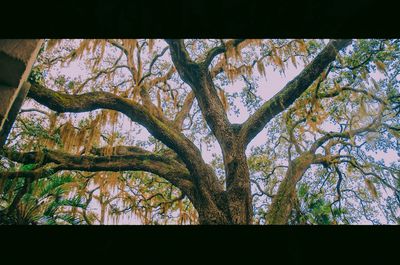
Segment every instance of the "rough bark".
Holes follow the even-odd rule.
[[[238,224],[252,224],[253,214],[250,179],[245,150],[242,145],[226,148],[223,154],[226,173],[227,195],[230,212],[233,223]]]

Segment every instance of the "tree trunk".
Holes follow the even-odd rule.
[[[229,150],[223,152],[226,175],[226,192],[222,188],[216,189],[214,188],[220,184],[203,182],[192,201],[199,215],[199,220],[200,224],[252,224],[253,211],[252,206],[251,187],[248,167],[244,150],[238,151],[237,146],[232,148],[225,148]],[[215,179],[215,174],[210,174],[209,180]]]
[[[313,154],[309,152],[306,152],[290,162],[289,167],[284,178],[279,187],[277,193],[273,199],[267,218],[267,224],[287,224],[291,214],[293,208],[296,201],[296,185],[306,171],[312,163],[314,158]]]
[[[244,149],[236,146],[233,148],[227,148],[228,150],[224,152],[224,159],[226,175],[227,196],[231,220],[232,224],[251,224],[253,216],[252,201],[250,179],[248,166]]]

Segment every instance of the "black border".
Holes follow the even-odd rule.
[[[25,2],[15,1],[2,1],[2,11],[0,17],[0,38],[101,38],[110,37],[161,38],[165,37],[194,38],[229,38],[238,37],[269,38],[287,38],[291,37],[312,38],[394,38],[400,35],[398,27],[398,10],[394,1],[382,0],[336,0],[332,1],[322,0],[181,0],[96,0],[87,0],[29,1]]]
[[[205,264],[218,262],[239,261],[251,264],[258,262],[262,264],[310,264],[314,263],[323,264],[329,263],[340,264],[346,263],[359,264],[388,264],[398,258],[398,242],[400,227],[395,226],[238,226],[80,226],[0,226],[0,245],[2,260],[12,252],[19,263],[24,259],[31,263],[35,260],[41,261],[64,262],[77,262],[98,260],[106,263],[119,264],[121,259],[131,263],[136,263],[140,260],[155,262],[171,263],[178,262]]]

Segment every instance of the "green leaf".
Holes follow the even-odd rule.
[[[34,163],[32,164],[26,164],[21,166],[20,170],[23,171],[30,171],[36,168],[37,166],[38,165]]]
[[[305,196],[308,192],[308,190],[309,190],[307,185],[305,184],[301,184],[298,191],[299,197],[304,198]]]

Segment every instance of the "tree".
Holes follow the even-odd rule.
[[[356,211],[351,218],[346,216],[349,200],[355,196],[359,199],[364,216],[373,215],[373,209],[365,209],[364,202],[377,198],[386,187],[392,192],[381,200],[393,202],[386,208],[388,222],[397,222],[399,214],[399,163],[388,164],[371,155],[372,148],[398,151],[398,119],[400,110],[398,82],[399,44],[398,40],[332,40],[327,43],[321,40],[169,40],[84,40],[78,41],[48,40],[30,77],[31,88],[27,96],[53,112],[48,112],[40,107],[21,110],[29,116],[21,116],[2,154],[9,164],[0,174],[2,180],[21,179],[34,183],[72,173],[77,182],[92,181],[92,185],[72,191],[86,198],[86,206],[95,197],[101,206],[100,217],[82,218],[84,223],[105,223],[105,212],[116,216],[127,211],[135,212],[146,223],[166,222],[178,212],[177,223],[198,222],[202,224],[251,224],[255,222],[273,224],[302,223],[357,223]],[[289,65],[304,68],[275,95],[263,103],[255,93],[269,67],[284,74]],[[131,130],[124,136],[115,126],[125,122],[119,112],[147,130],[152,136],[144,142],[127,139],[135,133]],[[234,101],[241,95],[226,91],[241,80],[243,101],[250,116],[242,123],[231,123],[229,113],[243,111],[235,107]],[[72,79],[59,73],[62,65],[75,62],[84,63],[89,77]],[[202,142],[219,145],[223,157],[216,157],[211,164],[206,162],[201,151]],[[246,152],[250,143],[266,126],[270,131],[264,147],[254,149],[249,158]],[[29,170],[20,170],[13,162],[36,165]],[[318,193],[311,190],[323,180],[324,191]],[[335,186],[333,200],[326,182]],[[88,113],[84,116],[67,116],[63,113]],[[372,76],[381,71],[382,80],[376,81]],[[32,117],[37,114],[45,118],[34,123]],[[258,200],[253,200],[255,189],[260,192]],[[28,145],[21,140],[36,139]],[[369,194],[359,189],[365,185]]]

